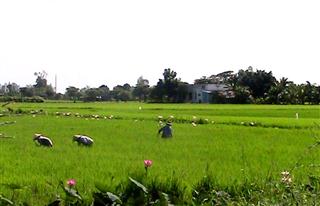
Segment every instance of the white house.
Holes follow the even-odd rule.
[[[188,101],[194,103],[209,103],[213,102],[213,93],[217,92],[218,93],[226,97],[226,98],[230,98],[234,97],[234,93],[233,92],[227,85],[223,84],[192,84],[194,85],[189,85],[188,92]]]

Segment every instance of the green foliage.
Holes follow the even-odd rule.
[[[1,195],[0,196],[0,205],[4,206],[9,205],[14,205],[14,203],[12,201],[7,198],[6,198]]]
[[[114,87],[111,93],[112,98],[117,101],[128,101],[132,99],[131,94],[132,96],[131,91],[131,86],[129,84],[125,84],[123,85],[118,85]]]
[[[132,92],[133,96],[135,96],[140,101],[146,101],[150,92],[149,83],[150,82],[146,79],[142,79],[144,78],[142,76],[138,78],[137,83]]]
[[[186,191],[177,178],[173,178],[165,180],[164,182],[160,182],[158,178],[154,178],[150,179],[141,174],[137,174],[137,178],[139,181],[133,178],[129,177],[129,181],[125,181],[119,184],[116,188],[119,195],[115,195],[114,193],[103,190],[94,193],[94,203],[102,205],[164,205],[175,204],[179,205],[185,202],[184,195]]]
[[[66,205],[82,205],[82,199],[77,190],[74,189],[69,187],[63,186],[62,187],[65,192],[66,196],[65,201]]]
[[[111,94],[109,89],[107,85],[101,85],[99,88],[99,89],[101,93],[101,99],[99,100],[103,101],[107,101],[111,100]]]
[[[46,71],[41,71],[43,72],[36,72],[33,74],[37,77],[36,80],[36,84],[33,86],[36,88],[45,88],[47,86],[47,82],[46,77],[47,79],[47,75]]]
[[[236,76],[237,82],[237,84],[241,86],[248,87],[251,92],[252,96],[255,98],[260,97],[264,97],[265,95],[269,90],[274,83],[275,83],[276,79],[272,74],[272,72],[266,72],[263,70],[259,70],[255,71],[254,72],[252,67],[250,67],[246,70],[239,70]]]
[[[221,83],[230,85],[231,86],[235,85],[233,83],[233,82],[235,78],[235,75],[233,71],[227,71],[212,75],[209,77],[204,76],[199,79],[195,79],[194,82],[194,84],[221,84]]]
[[[75,102],[78,100],[79,100],[80,96],[81,95],[79,91],[80,91],[79,88],[78,88],[71,86],[67,88],[66,89],[66,93],[65,93],[69,98]]]
[[[19,89],[20,91],[19,85],[15,84],[17,83],[12,83],[8,82],[10,83],[6,83],[3,85],[0,84],[0,95],[11,96],[18,96],[19,94]]]
[[[36,83],[33,87],[33,91],[35,95],[40,96],[43,98],[48,99],[53,99],[55,94],[55,92],[52,86],[47,84],[47,75],[46,71],[41,71],[43,72],[36,72],[33,74],[37,77],[36,79]],[[22,91],[25,93],[28,91],[26,90]],[[29,91],[28,93],[30,93]]]
[[[214,188],[215,184],[213,177],[209,176],[204,176],[194,187],[192,193],[192,201],[197,205],[201,205],[212,202],[211,201],[214,196],[215,192]]]
[[[86,102],[94,101],[98,101],[102,94],[102,92],[97,88],[86,88],[82,90],[83,96],[82,95],[82,100]]]
[[[110,192],[104,192],[101,191],[93,193],[93,204],[96,205],[103,205],[108,206],[117,205],[121,205],[122,203],[121,199],[116,195]]]
[[[58,100],[65,99],[76,101],[81,100],[85,102],[106,101],[128,101],[137,100],[146,102],[147,101],[157,103],[182,103],[190,100],[192,94],[189,92],[192,85],[182,81],[178,78],[176,72],[169,68],[164,70],[163,75],[163,79],[159,79],[156,85],[150,87],[148,79],[143,79],[142,76],[138,78],[136,86],[132,88],[129,84],[117,85],[110,91],[106,85],[102,85],[98,88],[93,88],[87,87],[80,89],[73,86],[66,88],[65,94],[56,93],[53,88],[47,81],[47,74],[45,71],[39,72],[35,72],[36,80],[34,85],[29,85],[20,88],[16,83],[6,83],[0,86],[0,101],[9,97],[17,102],[22,101],[29,102],[29,98],[36,96],[51,100]],[[308,81],[304,84],[295,84],[286,78],[282,78],[278,80],[273,76],[271,71],[267,72],[263,70],[255,70],[251,67],[245,70],[239,70],[236,74],[232,71],[227,71],[212,75],[208,77],[204,76],[202,78],[194,80],[194,84],[216,84],[227,88],[227,92],[213,92],[209,101],[213,103],[252,104],[250,103],[261,104],[313,104],[318,105],[320,102],[320,86],[316,84],[312,84]]]
[[[176,77],[177,73],[169,68],[168,69],[164,69],[163,75],[163,79],[159,79],[159,80],[156,86],[152,88],[151,93],[151,98],[157,102],[182,102],[184,101],[187,94],[187,88],[185,83],[181,82],[181,80]]]
[[[20,93],[22,97],[31,97],[35,95],[35,92],[33,87],[31,86],[26,86],[28,87],[24,87],[20,88]]]
[[[41,103],[45,101],[44,98],[40,97],[41,96],[28,97],[24,97],[20,98],[22,97],[12,96],[2,96],[4,97],[0,97],[0,102],[28,102],[37,103]]]

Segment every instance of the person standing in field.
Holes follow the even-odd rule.
[[[172,137],[172,127],[171,129],[172,124],[171,122],[167,122],[166,125],[159,129],[158,133],[159,135],[162,131],[162,137],[164,138],[168,138]]]

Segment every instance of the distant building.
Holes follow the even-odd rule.
[[[223,84],[190,84],[188,88],[188,97],[187,101],[189,102],[196,103],[212,103],[214,99],[214,94],[218,94],[225,97],[226,98],[230,98],[234,97],[234,93],[233,92],[227,85]]]

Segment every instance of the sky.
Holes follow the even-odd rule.
[[[14,82],[21,86],[35,84],[34,72],[47,71],[47,80],[54,86],[55,74],[57,78],[57,91],[64,93],[67,86],[86,87],[98,87],[103,84],[111,88],[115,85],[128,83],[134,86],[140,75],[149,80],[150,85],[155,85],[165,69],[170,68],[177,72],[177,77],[191,84],[195,79],[229,70],[237,71],[251,66],[255,69],[271,71],[276,78],[286,77],[296,83],[320,83],[320,1],[315,0],[174,0],[52,0],[2,0],[0,4],[0,84]]]

